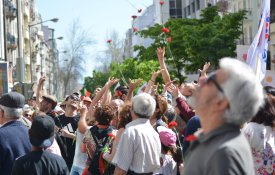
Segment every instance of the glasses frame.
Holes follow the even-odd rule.
[[[210,74],[207,78],[205,82],[207,84],[210,82],[212,82],[218,90],[220,92],[224,95],[224,90],[223,89],[217,81],[216,78],[216,73],[211,73],[213,74]]]

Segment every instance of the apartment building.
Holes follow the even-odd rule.
[[[24,94],[27,98],[32,95],[32,89],[27,89],[23,86],[30,87],[37,82],[41,76],[49,76],[51,80],[56,76],[57,71],[56,62],[58,56],[56,46],[54,35],[54,30],[49,28],[44,29],[42,23],[50,21],[56,22],[59,19],[55,18],[50,20],[43,21],[42,17],[36,7],[35,0],[2,0],[0,4],[0,70],[1,74],[0,89],[0,95],[9,91],[14,87],[19,91]],[[51,81],[46,86],[48,93],[52,93],[56,91],[56,81]]]

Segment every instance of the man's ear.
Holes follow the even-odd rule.
[[[221,99],[217,102],[216,109],[220,111],[224,111],[229,107],[229,103],[227,99],[223,98],[224,99]]]

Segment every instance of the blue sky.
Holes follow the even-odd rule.
[[[93,64],[95,61],[95,56],[105,49],[107,36],[109,34],[114,30],[115,30],[119,33],[121,38],[125,38],[125,33],[128,28],[131,28],[132,15],[136,15],[139,8],[144,9],[153,3],[153,0],[36,0],[36,5],[38,10],[41,15],[43,20],[51,19],[55,17],[59,18],[58,23],[47,22],[49,23],[44,24],[55,29],[55,37],[63,36],[65,41],[66,34],[69,26],[73,20],[78,19],[84,29],[89,30],[92,35],[92,37],[96,42],[93,46],[89,48],[89,55],[90,59],[87,60],[85,76],[92,74]],[[58,41],[58,47],[62,49],[62,41]]]

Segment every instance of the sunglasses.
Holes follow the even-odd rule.
[[[80,101],[80,98],[74,95],[71,95],[69,98],[74,101]]]
[[[224,92],[222,88],[216,80],[216,73],[213,73],[209,75],[205,81],[206,84],[209,84],[211,82],[215,85],[219,92],[221,92],[224,96]]]
[[[29,114],[24,114],[25,117],[31,117],[33,115]]]

